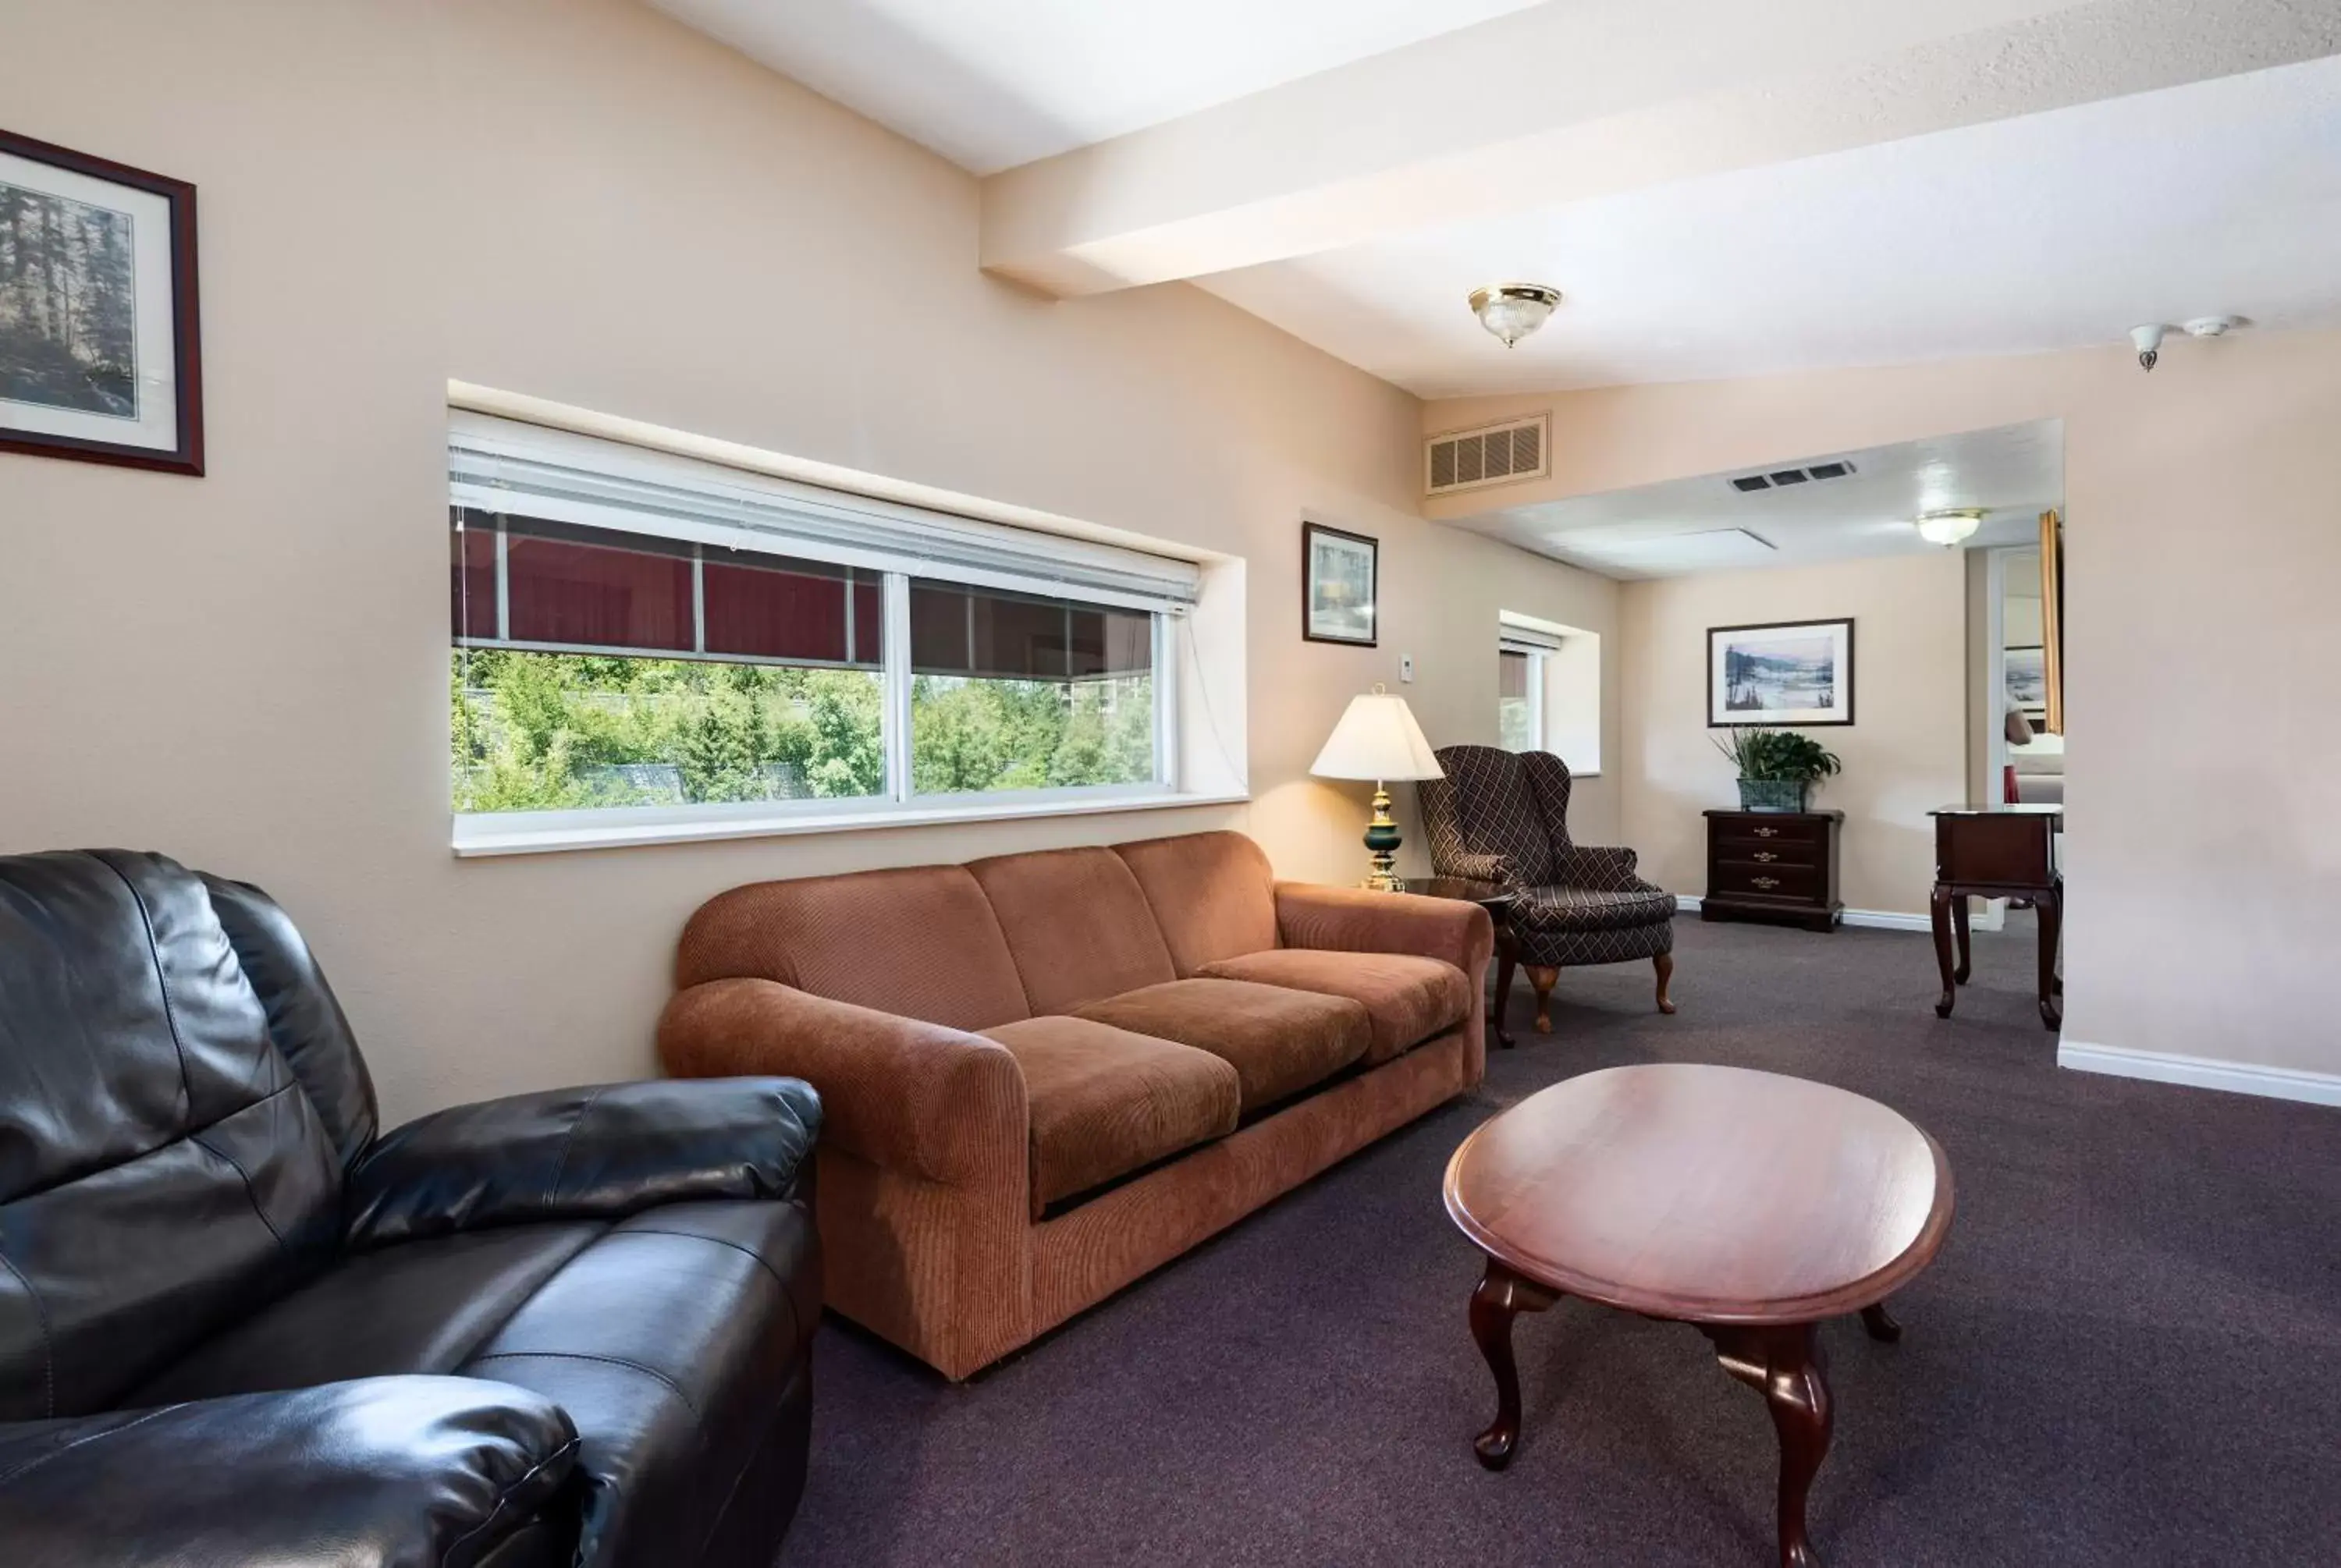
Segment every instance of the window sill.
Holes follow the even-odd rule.
[[[1166,792],[1106,796],[1070,800],[962,800],[926,807],[889,805],[837,812],[708,817],[536,826],[460,817],[453,820],[453,853],[461,858],[615,849],[663,844],[858,831],[1066,816],[1076,816],[1240,804],[1250,799],[1247,792],[1193,794]]]

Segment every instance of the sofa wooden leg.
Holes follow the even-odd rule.
[[[1539,1034],[1549,1034],[1551,1027],[1549,1014],[1549,996],[1557,981],[1559,967],[1529,965],[1525,967],[1534,992],[1536,1004],[1535,1027]]]
[[[1669,996],[1669,987],[1674,966],[1670,952],[1654,955],[1653,960],[1656,976],[1656,998],[1658,1009],[1662,1015],[1674,1015],[1677,1009]]]

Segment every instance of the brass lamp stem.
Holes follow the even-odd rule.
[[[1401,841],[1398,828],[1390,814],[1391,800],[1382,781],[1378,779],[1372,800],[1373,814],[1363,840],[1369,849],[1373,869],[1360,886],[1371,890],[1395,892],[1403,891],[1405,884],[1394,872],[1395,854]]]

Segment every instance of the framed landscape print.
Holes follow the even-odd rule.
[[[1304,522],[1304,636],[1307,640],[1370,647],[1377,646],[1378,541],[1370,537],[1347,532],[1313,522]]]
[[[2029,720],[2041,721],[2047,717],[2047,691],[2045,648],[2041,646],[2017,647],[2004,649],[2006,700],[2024,711]]]
[[[1808,727],[1854,723],[1854,621],[1840,620],[1717,628],[1708,630],[1708,727],[1769,725]]]
[[[0,130],[0,450],[201,474],[203,468],[194,186]]]

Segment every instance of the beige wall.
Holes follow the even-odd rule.
[[[2333,593],[2341,557],[2341,332],[2257,333],[2172,345],[2149,377],[2122,344],[2070,353],[1436,403],[1425,408],[1425,430],[1457,427],[1533,408],[1553,408],[1554,480],[1507,494],[1508,504],[2037,419],[2065,420],[2067,754],[2067,1043],[2341,1073],[2334,954],[2341,949],[2341,838],[2332,809],[2341,766],[2341,660],[2335,659]],[[1469,501],[1436,503],[1442,516],[1475,509]]]
[[[1809,567],[1703,574],[1627,584],[1620,607],[1625,669],[1621,739],[1622,832],[1641,855],[1645,874],[1675,892],[1702,895],[1706,875],[1703,809],[1737,806],[1736,771],[1714,748],[1707,720],[1707,630],[1709,627],[1853,617],[1856,724],[1803,730],[1839,756],[1845,770],[1815,791],[1816,808],[1842,810],[1840,896],[1849,909],[1924,914],[1933,876],[1930,809],[1967,799],[1965,571],[1959,551],[1936,551],[1921,556],[1839,562]]]
[[[247,0],[224,6],[157,0],[0,0],[0,115],[8,128],[194,181],[200,187],[210,476],[199,481],[0,455],[0,851],[97,843],[141,845],[264,883],[296,912],[354,1015],[392,1116],[494,1092],[644,1072],[675,933],[700,900],[737,881],[1219,826],[1249,826],[1288,875],[1351,879],[1361,870],[1364,789],[1312,783],[1304,769],[1349,697],[1417,656],[1416,710],[1434,741],[1494,739],[1499,609],[1612,631],[1615,585],[1417,519],[1416,402],[1183,285],[1052,305],[978,273],[975,182],[935,158],[661,17],[619,0]],[[1241,554],[1249,581],[1250,807],[470,861],[448,853],[443,403],[451,377]],[[1304,645],[1297,636],[1301,514],[1381,536],[1386,640],[1375,652]],[[1615,833],[1615,797],[1597,786],[1579,809],[1590,837]]]

